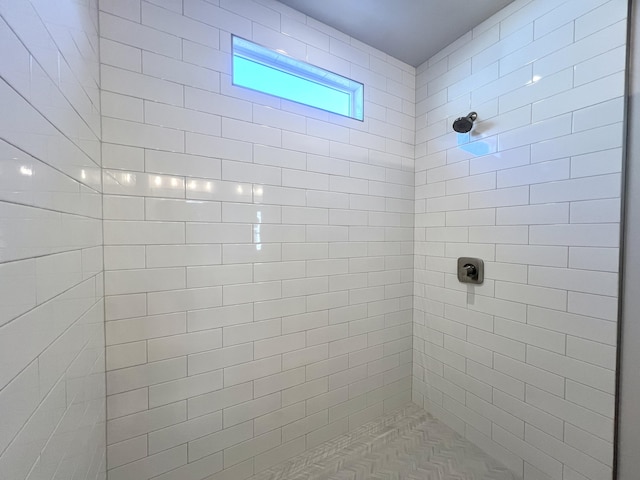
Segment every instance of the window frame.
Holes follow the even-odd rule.
[[[293,57],[280,50],[274,50],[231,33],[231,80],[233,86],[259,92],[263,94],[278,98],[343,117],[364,122],[364,84],[360,82]],[[348,114],[342,113],[298,100],[255,88],[245,83],[236,83],[235,68],[235,61],[236,57],[243,59],[284,74],[299,78],[300,80],[312,83],[324,88],[334,90],[349,96]]]

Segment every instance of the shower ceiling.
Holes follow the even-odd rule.
[[[321,0],[279,0],[285,4],[413,66],[418,66],[446,46],[514,0]]]

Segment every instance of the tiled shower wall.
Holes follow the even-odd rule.
[[[103,119],[104,211],[108,416],[108,466],[110,479],[242,479],[359,425],[411,399],[415,69],[273,1],[132,0],[100,2]],[[365,122],[346,119],[230,85],[230,38],[232,33],[365,83]]]
[[[98,31],[97,1],[0,0],[0,106],[0,298],[0,479],[105,479],[105,389],[101,203]]]
[[[529,1],[517,0],[418,68],[416,102],[416,245],[413,400],[529,480],[611,479],[614,400],[620,193],[622,156],[626,25],[626,0]],[[486,279],[482,286],[467,286],[456,281],[456,257],[475,256],[485,259]],[[479,119],[471,134],[455,134],[450,128],[454,118],[477,110]]]

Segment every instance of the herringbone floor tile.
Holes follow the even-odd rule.
[[[252,480],[518,480],[519,477],[467,440],[416,406],[412,405],[359,428],[355,431],[337,438],[254,476]]]

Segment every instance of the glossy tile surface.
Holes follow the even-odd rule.
[[[413,273],[413,192],[415,69],[273,1],[131,0],[101,0],[100,13],[103,122],[103,160],[109,476],[110,480],[244,478],[271,466],[258,458],[284,459],[356,427],[410,400]],[[365,120],[360,122],[231,85],[231,33],[365,83]]]
[[[0,100],[4,112],[0,121],[0,412],[0,478],[19,479],[71,478],[97,480],[106,478],[104,328],[101,168],[97,1],[69,2],[24,1],[0,2],[0,41],[3,46],[0,67]]]
[[[609,480],[612,474],[618,284],[618,262],[624,105],[623,83],[627,1],[619,0],[568,1],[520,1],[513,3],[418,68],[416,77],[415,262],[413,400],[463,436],[481,446],[526,480]],[[455,279],[456,257],[477,256],[485,261],[485,282],[468,288]],[[474,110],[479,116],[470,134],[455,134],[451,128],[453,120]]]

